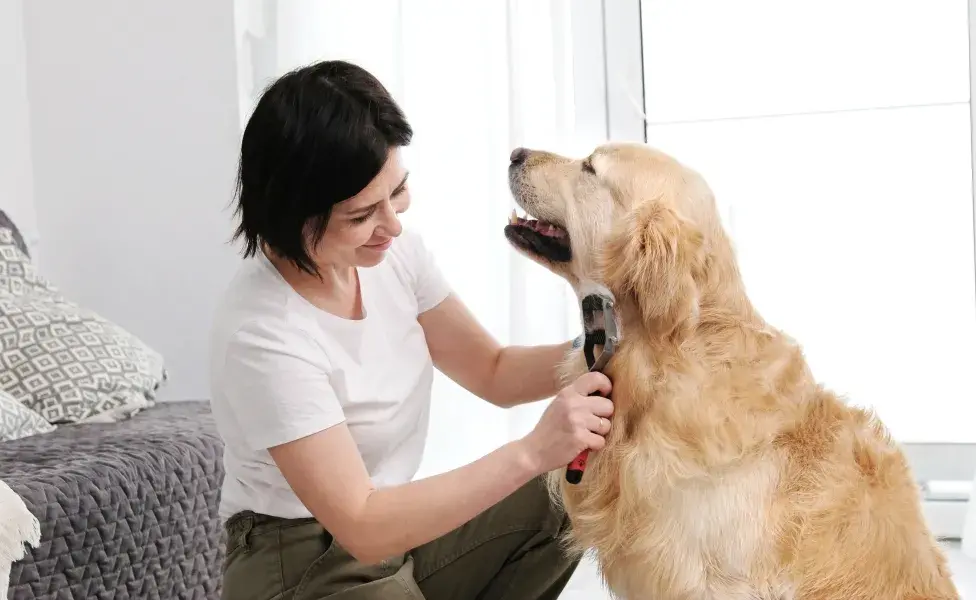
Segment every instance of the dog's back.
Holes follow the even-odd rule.
[[[794,429],[784,432],[775,442],[788,460],[780,493],[785,510],[777,550],[797,586],[796,598],[829,599],[837,598],[947,600],[960,598],[950,576],[945,557],[928,530],[921,511],[918,488],[905,457],[882,424],[872,413],[843,404],[834,394],[820,389],[809,405],[804,419]]]

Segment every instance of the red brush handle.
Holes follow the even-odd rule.
[[[577,455],[577,457],[567,465],[566,481],[572,484],[577,484],[581,482],[586,466],[589,455],[589,449],[585,449]],[[596,396],[600,394],[592,394]]]
[[[567,481],[572,484],[577,484],[581,482],[588,458],[589,454],[589,450],[587,449],[579,453],[575,459],[568,465],[566,475]]]

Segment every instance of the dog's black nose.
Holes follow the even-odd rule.
[[[510,156],[510,160],[513,165],[517,165],[523,163],[528,158],[529,152],[526,148],[518,147],[512,151]]]

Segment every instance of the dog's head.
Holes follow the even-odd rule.
[[[518,205],[528,214],[524,218],[514,214],[505,229],[506,238],[516,249],[567,280],[581,297],[602,286],[638,310],[641,320],[667,335],[697,316],[702,283],[717,247],[727,247],[711,190],[698,174],[667,155],[642,144],[605,144],[583,159],[572,159],[548,152],[520,149],[513,152],[509,169],[510,188]]]

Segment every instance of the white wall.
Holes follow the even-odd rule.
[[[42,271],[71,298],[119,323],[164,353],[173,379],[162,395],[163,399],[207,398],[206,344],[212,308],[235,267],[235,249],[227,243],[233,227],[230,205],[239,139],[233,0],[176,0],[140,4],[137,10],[126,0],[102,0],[97,7],[81,2],[26,2],[23,17],[33,156],[33,193],[43,250]],[[0,23],[11,23],[6,14],[0,14]]]
[[[33,200],[33,188],[30,146],[29,112],[25,66],[25,52],[23,31],[22,0],[4,0],[0,5],[0,207],[14,220],[34,254],[37,250],[38,233]]]

